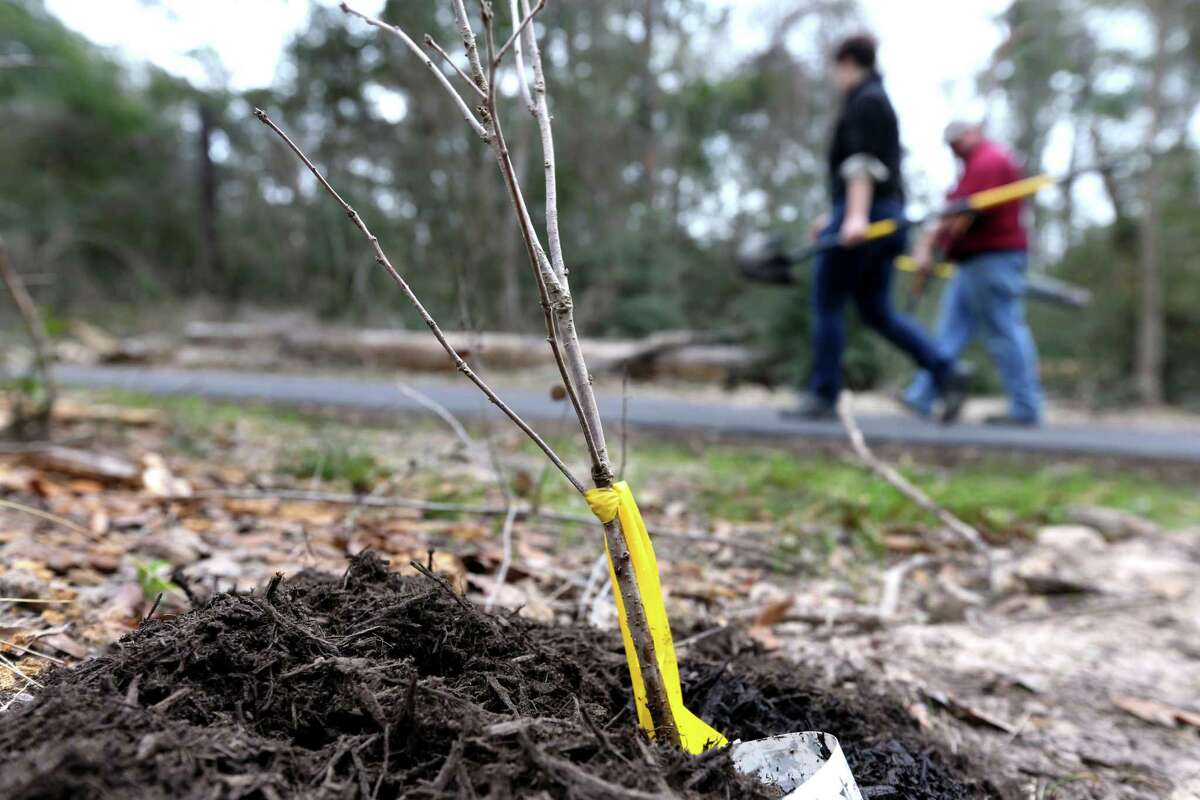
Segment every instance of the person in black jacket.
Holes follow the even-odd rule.
[[[815,222],[809,234],[815,239],[835,236],[841,245],[815,258],[812,287],[813,315],[813,361],[806,394],[788,415],[809,418],[832,418],[842,381],[842,362],[846,341],[845,303],[852,297],[862,320],[907,354],[932,376],[942,397],[943,421],[955,420],[965,398],[964,379],[950,356],[910,319],[894,311],[890,296],[894,260],[905,248],[908,233],[904,227],[887,238],[864,242],[868,223],[882,219],[904,219],[904,196],[901,177],[902,155],[897,118],[875,65],[876,41],[868,35],[856,35],[843,40],[833,52],[832,80],[843,97],[843,106],[835,124],[828,159],[832,211]]]

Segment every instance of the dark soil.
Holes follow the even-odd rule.
[[[723,751],[693,758],[650,742],[636,732],[619,637],[589,629],[541,625],[515,617],[484,614],[425,576],[398,576],[374,555],[356,558],[343,578],[304,573],[256,595],[222,594],[177,619],[148,621],[101,658],[52,674],[36,700],[0,721],[0,798],[154,797],[187,798],[504,798],[508,797],[633,798],[665,797],[748,798],[770,796],[733,771]],[[866,798],[979,798],[991,791],[922,737],[908,715],[894,702],[863,688],[829,691],[795,666],[750,651],[731,657],[729,644],[688,654],[683,675],[689,706],[732,738],[748,739],[797,730],[827,730],[839,736]]]

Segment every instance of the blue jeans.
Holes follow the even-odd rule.
[[[819,255],[814,262],[812,292],[813,314],[813,361],[809,382],[809,391],[828,402],[836,402],[842,384],[842,361],[847,339],[845,312],[846,301],[853,298],[862,321],[908,355],[920,366],[931,373],[934,386],[941,385],[953,362],[915,322],[894,310],[891,301],[891,287],[895,257],[903,251],[908,231],[902,230],[897,234],[852,248],[836,248]],[[872,205],[870,219],[900,218],[903,213],[902,202],[891,200],[879,200]],[[840,229],[844,216],[844,206],[836,205],[822,237],[835,236]]]
[[[978,332],[982,333],[989,353],[1003,380],[1009,403],[1009,415],[1016,419],[1035,422],[1040,419],[1042,408],[1042,390],[1039,379],[1036,347],[1024,314],[1025,272],[1028,255],[1023,251],[997,251],[974,256],[962,262],[941,297],[937,338],[943,350],[957,358]],[[914,410],[927,414],[931,411],[936,395],[933,377],[922,371],[905,391],[905,399]]]

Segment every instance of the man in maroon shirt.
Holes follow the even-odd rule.
[[[1028,239],[1021,218],[1021,201],[1014,201],[977,213],[943,218],[923,233],[913,253],[925,272],[931,268],[937,250],[960,266],[942,295],[937,340],[946,355],[956,358],[977,334],[982,334],[990,355],[1003,380],[1008,398],[1008,413],[986,420],[994,424],[1038,425],[1042,412],[1042,391],[1039,379],[1036,347],[1024,315],[1025,272],[1027,264]],[[960,181],[947,197],[954,200],[1022,179],[1022,173],[1007,149],[984,137],[980,126],[961,122],[948,125],[944,139],[964,165]],[[904,393],[904,403],[921,416],[930,416],[937,395],[930,375],[922,371]]]

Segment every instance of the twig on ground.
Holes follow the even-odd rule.
[[[14,704],[29,687],[31,685],[29,681],[25,681],[27,682],[21,686],[19,690],[14,690],[9,698],[0,708],[0,715],[4,714]]]
[[[853,397],[850,391],[843,391],[836,406],[838,416],[855,452],[868,468],[921,508],[931,514],[977,552],[988,556],[989,549],[977,530],[935,502],[923,491],[909,481],[894,468],[877,457],[870,449],[853,415]]]
[[[927,555],[916,555],[897,564],[885,571],[883,579],[883,585],[877,609],[879,616],[885,619],[892,618],[898,609],[902,585],[904,580],[910,572],[931,563],[933,559]]]
[[[2,666],[29,683],[40,688],[44,688],[43,684],[32,678],[24,672],[5,656],[0,655],[0,666]]]
[[[65,665],[65,661],[38,651],[30,649],[7,640],[0,639],[0,646],[7,647],[32,656],[39,657],[58,665]]]
[[[397,382],[397,388],[403,394],[429,410],[441,419],[451,430],[469,452],[474,452],[478,446],[462,424],[449,410],[425,393],[403,382]]]
[[[448,594],[463,608],[470,610],[472,606],[454,591],[452,587],[440,576],[433,572],[430,568],[416,560],[411,560],[410,565],[420,573],[431,580]]]
[[[23,598],[17,597],[0,597],[0,602],[6,602],[22,604],[70,604],[75,601],[68,599]]]
[[[98,535],[95,532],[81,526],[61,516],[17,502],[5,499],[0,499],[0,508],[5,508],[34,516],[61,525],[74,532],[79,533],[89,538],[94,538]]]
[[[499,596],[507,576],[512,558],[512,540],[514,524],[518,510],[515,505],[510,504],[503,523],[501,535],[502,541],[502,560],[495,577],[495,583],[485,603],[485,610],[491,613]]]
[[[586,787],[587,793],[602,797],[615,798],[625,798],[629,800],[658,800],[665,795],[658,793],[651,793],[627,788],[604,780],[568,761],[545,753],[534,743],[524,731],[518,731],[519,742],[534,762],[567,786]]]
[[[777,623],[796,623],[808,625],[818,629],[850,626],[860,631],[876,630],[889,622],[904,624],[907,620],[894,618],[889,620],[881,616],[875,609],[858,607],[840,610],[817,611],[789,610]],[[742,630],[755,625],[754,617],[759,611],[755,609],[749,613],[726,623],[699,632],[676,643],[676,650],[683,649],[721,633],[732,630]]]
[[[592,598],[606,573],[607,557],[602,553],[593,562],[588,574],[588,577],[579,597],[577,607],[577,619],[586,618]]]

